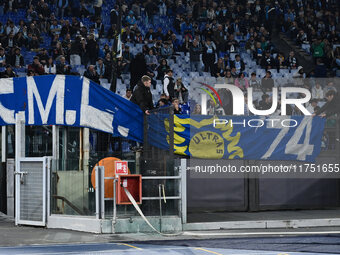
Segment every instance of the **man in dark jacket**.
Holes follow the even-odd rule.
[[[88,78],[89,79],[98,84],[100,84],[99,76],[96,70],[94,65],[89,65],[89,66],[85,72],[84,73],[84,77]]]
[[[202,75],[201,64],[200,60],[200,56],[202,52],[202,48],[199,45],[198,41],[195,39],[193,42],[193,43],[190,48],[190,62],[191,72],[199,72],[200,75]]]
[[[275,61],[271,55],[269,51],[268,51],[264,54],[266,55],[262,57],[261,62],[261,67],[267,70],[273,68],[274,68],[275,64]]]
[[[232,64],[231,68],[235,68],[236,69],[236,73],[239,74],[244,71],[245,67],[245,65],[243,61],[243,59],[242,61],[240,55],[236,55],[235,57],[235,61],[232,62]]]
[[[10,57],[10,64],[15,67],[18,68],[20,68],[24,66],[24,59],[20,52],[20,48],[16,48],[15,50],[15,54]]]
[[[138,53],[135,57],[136,58],[132,59],[130,66],[131,76],[130,83],[130,87],[133,91],[135,86],[142,77],[142,76],[147,74],[147,67],[144,55],[142,53]]]
[[[145,114],[149,114],[149,110],[153,109],[154,108],[151,91],[150,92],[151,80],[150,76],[144,75],[141,79],[134,91],[130,101],[138,105],[142,110]]]
[[[5,70],[4,71],[0,73],[0,78],[8,78],[17,77],[17,76],[13,70],[11,66],[12,65],[7,65]]]
[[[326,93],[326,95],[327,103],[326,103],[317,111],[313,114],[313,117],[316,116],[320,115],[322,117],[329,117],[336,114],[340,115],[340,99],[336,92],[333,90],[331,90]]]

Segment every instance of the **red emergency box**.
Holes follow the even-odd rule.
[[[132,175],[119,175],[118,177],[117,190],[117,204],[124,205],[128,205],[132,204],[129,199],[125,192],[123,187],[125,187],[131,194],[137,203],[137,204],[141,204],[142,202],[142,176],[140,175],[134,175],[130,174]]]

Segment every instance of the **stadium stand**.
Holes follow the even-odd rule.
[[[47,74],[51,73],[75,75],[83,75],[99,83],[104,87],[110,90],[112,78],[116,78],[116,88],[114,92],[123,96],[127,88],[134,87],[142,75],[148,74],[152,79],[152,93],[155,106],[163,92],[163,75],[167,69],[172,69],[174,79],[181,78],[183,87],[190,91],[189,96],[179,100],[183,109],[182,113],[188,113],[191,104],[196,104],[193,99],[200,97],[201,90],[194,88],[193,84],[206,83],[212,85],[216,83],[232,82],[239,86],[253,86],[257,91],[256,102],[260,108],[263,93],[267,93],[262,85],[268,83],[267,79],[273,79],[275,86],[290,84],[306,87],[313,91],[320,89],[314,84],[303,81],[308,77],[340,77],[339,6],[336,0],[322,1],[317,0],[277,1],[250,0],[214,1],[183,0],[169,1],[147,1],[129,0],[121,1],[122,21],[122,55],[114,62],[113,48],[119,8],[115,0],[12,0],[0,2],[0,68],[2,78],[6,77]],[[292,52],[280,52],[271,41],[272,34],[284,32],[315,58],[315,69],[310,73],[305,73]],[[326,99],[317,97],[320,107]],[[320,84],[321,90],[330,86],[326,84]],[[55,64],[47,64],[50,56]],[[55,71],[49,68],[55,66]]]

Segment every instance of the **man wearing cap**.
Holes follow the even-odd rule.
[[[151,80],[150,76],[144,75],[141,79],[138,84],[135,88],[133,92],[133,94],[130,101],[138,105],[145,114],[149,114],[149,110],[153,109],[154,108],[151,91],[150,92]]]
[[[174,97],[175,95],[175,91],[174,86],[175,88],[175,83],[173,77],[173,71],[170,69],[168,69],[164,77],[163,84],[163,90],[167,97],[167,99],[171,101]]]

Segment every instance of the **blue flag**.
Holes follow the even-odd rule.
[[[269,117],[249,116],[226,116],[178,115],[174,115],[174,135],[175,153],[190,156],[197,158],[216,159],[240,159],[259,160],[263,159],[274,160],[289,160],[314,161],[320,152],[321,148],[321,141],[325,124],[325,120],[319,117],[303,116],[273,116]],[[153,123],[163,123],[152,129],[159,130],[159,137],[153,136],[149,138],[149,142],[154,145],[164,149],[168,147],[168,135],[166,140],[160,138],[168,133],[169,127],[168,115],[163,115],[164,122],[157,121]],[[160,116],[153,116],[152,118],[160,118]]]
[[[23,112],[25,116],[25,121],[27,125],[61,125],[91,128],[140,142],[143,140],[143,116],[142,112],[138,106],[91,81],[84,77],[57,75],[2,79],[0,79],[0,125],[8,125],[15,124],[15,118],[17,113]]]

